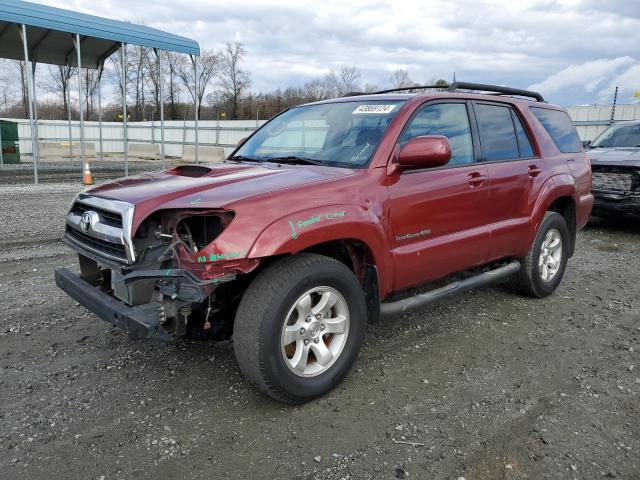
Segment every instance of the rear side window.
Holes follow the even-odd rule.
[[[534,154],[532,146],[528,136],[521,122],[516,114],[512,111],[512,116],[515,127],[518,142],[520,157],[523,158],[529,158],[534,156]]]
[[[544,127],[551,137],[558,148],[563,153],[574,153],[582,151],[582,145],[572,121],[566,113],[562,111],[535,107],[529,107],[532,112]]]
[[[506,107],[496,105],[480,104],[475,104],[475,109],[482,148],[483,156],[483,161],[496,161],[520,158],[519,150],[510,109]]]

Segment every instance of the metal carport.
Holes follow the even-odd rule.
[[[125,175],[128,175],[128,153],[126,99],[126,45],[131,44],[152,48],[158,56],[158,70],[161,66],[158,51],[163,50],[186,54],[191,57],[195,73],[194,78],[197,83],[197,72],[200,49],[196,41],[148,27],[18,0],[0,0],[0,58],[24,60],[27,65],[31,64],[27,77],[29,113],[31,128],[34,183],[38,183],[37,117],[34,80],[35,64],[40,63],[78,67],[79,107],[80,114],[81,152],[83,166],[87,166],[84,151],[84,128],[81,68],[97,69],[101,78],[105,60],[119,49],[122,49],[123,93],[123,127]],[[161,131],[161,153],[163,168],[165,159],[164,134],[164,102],[161,82],[160,81]],[[198,160],[198,100],[195,94],[195,135],[196,163]],[[101,121],[100,87],[98,87],[99,120]]]

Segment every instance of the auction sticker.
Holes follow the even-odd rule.
[[[351,113],[356,114],[387,114],[394,110],[397,105],[389,104],[376,104],[372,105],[360,105]]]

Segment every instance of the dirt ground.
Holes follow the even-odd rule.
[[[195,341],[182,341],[168,345],[134,341],[93,316],[56,288],[53,281],[53,267],[76,265],[76,257],[60,243],[64,214],[77,187],[72,185],[47,185],[39,188],[0,185],[0,479],[269,478],[367,479],[371,478],[478,479],[548,479],[640,478],[640,223],[597,222],[579,234],[577,250],[559,290],[551,298],[536,300],[519,297],[504,286],[470,292],[402,317],[389,318],[370,326],[366,345],[352,373],[334,392],[319,400],[301,407],[282,406],[259,393],[242,380],[231,349]]]

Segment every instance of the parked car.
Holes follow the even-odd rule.
[[[290,403],[304,403],[333,389],[353,366],[363,342],[368,321],[416,308],[456,292],[508,278],[524,294],[542,298],[555,291],[574,252],[576,233],[587,222],[592,206],[590,165],[571,121],[563,109],[549,104],[537,93],[494,86],[455,83],[445,92],[427,89],[421,94],[389,92],[328,100],[289,109],[267,122],[220,164],[179,166],[163,172],[139,175],[103,184],[77,196],[67,216],[64,243],[79,253],[80,274],[61,267],[55,271],[57,285],[100,318],[128,331],[132,337],[167,340],[192,332],[232,338],[237,361],[247,378],[272,397]],[[427,292],[412,296],[402,293],[417,285],[427,285]]]
[[[593,173],[593,192],[595,199],[593,214],[597,216],[607,217],[618,216],[640,216],[640,121],[614,123],[591,142],[587,143],[588,155],[591,161]]]

